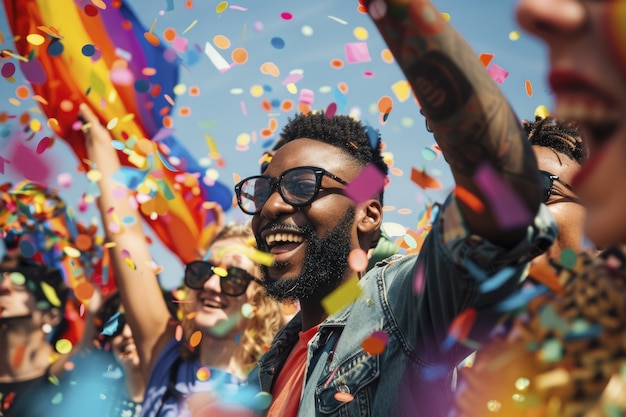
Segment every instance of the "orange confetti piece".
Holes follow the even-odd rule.
[[[232,60],[237,64],[241,65],[246,63],[248,60],[248,53],[246,49],[242,48],[237,48],[232,51],[231,56]],[[278,71],[278,69],[276,66],[276,71]],[[262,70],[263,72],[263,68],[262,66]]]
[[[437,179],[429,175],[424,171],[419,170],[413,167],[412,166],[411,177],[411,181],[413,182],[423,189],[440,189],[442,186],[441,182]]]
[[[353,395],[347,392],[339,391],[334,394],[334,398],[338,401],[345,403],[347,403],[353,401],[354,399]]]
[[[455,317],[451,324],[449,328],[448,334],[454,336],[457,340],[461,341],[466,339],[474,323],[476,316],[476,310],[473,308],[468,308]]]
[[[487,67],[491,62],[494,56],[493,54],[483,53],[481,53],[479,57],[480,60],[484,67]]]
[[[74,287],[74,293],[77,298],[81,300],[88,300],[94,295],[95,289],[93,285],[86,281],[84,281]]]
[[[213,37],[213,42],[217,48],[223,49],[227,49],[231,46],[231,42],[228,37],[227,37],[223,35],[217,35]]]
[[[191,335],[189,342],[190,346],[194,348],[198,346],[200,343],[202,339],[202,332],[198,330]]]
[[[525,81],[525,86],[526,92],[529,97],[532,97],[533,91],[532,85],[529,79]]]
[[[153,46],[157,47],[160,45],[160,41],[158,37],[152,33],[150,32],[145,32],[144,34],[144,38]]]
[[[382,339],[375,337],[371,336],[363,340],[362,345],[363,350],[369,354],[373,356],[378,355],[385,351],[386,345]]]
[[[529,271],[529,276],[534,280],[538,282],[543,284],[557,294],[563,294],[563,288],[555,271],[550,265],[542,264],[531,264]]]
[[[23,362],[25,356],[26,346],[26,345],[22,344],[24,345],[19,345],[15,350],[12,358],[11,359],[11,365],[13,369],[19,369]]]
[[[170,27],[170,28],[165,29],[163,33],[163,36],[166,41],[171,42],[176,38],[176,30]]]
[[[391,112],[393,106],[393,102],[390,96],[384,96],[379,99],[377,104],[378,108],[379,111],[384,114],[387,114]]]
[[[340,59],[332,59],[330,63],[331,67],[337,69],[339,69],[343,68],[344,64],[344,62]]]
[[[454,190],[454,193],[457,198],[472,209],[475,212],[482,212],[484,209],[484,205],[482,201],[477,197],[465,188],[457,184]]]

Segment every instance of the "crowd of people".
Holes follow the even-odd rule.
[[[66,305],[76,298],[61,271],[25,250],[24,242],[32,221],[13,231],[3,224],[0,247],[0,416],[305,416],[459,416],[571,417],[620,416],[626,412],[626,305],[623,301],[626,288],[626,194],[620,191],[626,140],[621,112],[626,110],[626,48],[619,36],[626,21],[622,0],[521,0],[516,11],[520,25],[546,42],[550,53],[549,81],[556,98],[553,116],[520,120],[469,45],[429,0],[370,0],[365,6],[412,88],[428,126],[452,171],[456,188],[438,207],[420,254],[403,255],[382,232],[384,185],[356,199],[347,190],[354,183],[389,174],[380,150],[382,138],[354,117],[317,112],[293,114],[258,172],[251,172],[234,186],[238,207],[251,218],[245,224],[222,224],[207,248],[198,248],[198,259],[187,264],[178,290],[162,290],[131,191],[112,179],[122,165],[107,129],[86,103],[80,107],[88,159],[101,174],[97,204],[104,225],[119,217],[127,220],[121,230],[103,230],[117,289],[105,295],[96,287],[85,302],[85,327],[78,342],[64,349],[61,336],[67,325]],[[298,307],[296,312],[284,310],[285,302]]]

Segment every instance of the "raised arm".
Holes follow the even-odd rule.
[[[451,168],[456,183],[482,200],[486,209],[478,212],[459,200],[459,204],[466,223],[472,232],[502,246],[511,247],[521,240],[541,202],[536,161],[519,121],[501,92],[469,45],[428,0],[371,0],[367,6],[370,14],[412,87],[434,136]],[[503,227],[493,220],[497,218],[492,202],[475,182],[476,171],[486,168],[485,163],[518,195],[521,203],[526,210],[528,223],[523,221],[512,227]],[[482,172],[491,172],[488,168]]]
[[[131,327],[140,358],[143,375],[148,380],[158,355],[174,335],[174,328],[169,325],[170,315],[162,294],[156,274],[150,265],[152,260],[141,224],[141,219],[138,213],[129,203],[130,192],[126,190],[123,197],[119,197],[115,190],[121,186],[110,177],[121,168],[117,154],[111,143],[111,137],[108,131],[100,122],[88,106],[83,104],[80,109],[80,115],[89,126],[85,133],[87,154],[90,160],[102,175],[99,183],[101,194],[97,201],[108,242],[115,244],[110,250],[113,268],[128,322]],[[120,224],[122,219],[132,219],[132,222],[125,221],[119,232],[111,230],[110,224]]]

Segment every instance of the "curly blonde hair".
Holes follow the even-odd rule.
[[[265,351],[269,348],[275,335],[283,324],[283,314],[281,304],[267,297],[262,286],[255,282],[251,282],[247,293],[251,295],[248,301],[254,308],[254,314],[250,317],[243,317],[238,326],[242,331],[236,350],[233,355],[241,377],[245,377]],[[212,240],[211,245],[218,241],[233,238],[240,238],[246,241],[253,239],[253,234],[249,223],[227,225]],[[189,340],[192,334],[197,330],[193,321],[194,312],[189,303],[179,303],[182,315],[181,323],[185,340]],[[188,358],[197,355],[193,347],[187,343],[182,354],[183,358]],[[185,286],[184,290],[186,300],[189,296],[192,290]]]

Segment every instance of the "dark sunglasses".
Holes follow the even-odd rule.
[[[232,267],[226,269],[215,266],[205,261],[197,260],[186,265],[184,279],[185,284],[190,288],[197,290],[202,289],[205,283],[215,274],[220,277],[220,287],[222,292],[227,295],[235,297],[243,294],[251,281],[260,282],[246,271],[242,268]]]
[[[315,200],[320,190],[323,176],[327,176],[344,185],[349,183],[322,168],[309,166],[290,168],[285,171],[277,178],[263,175],[254,176],[244,179],[234,186],[239,207],[247,214],[254,215],[260,212],[272,193],[277,189],[284,201],[294,207],[306,206]]]
[[[570,191],[575,194],[575,193],[572,187],[563,181],[557,176],[545,171],[539,170],[543,188],[543,202],[547,203],[549,199],[552,194],[555,181],[559,183],[563,186]],[[569,200],[576,203],[581,204],[580,200],[574,196],[564,196]]]

